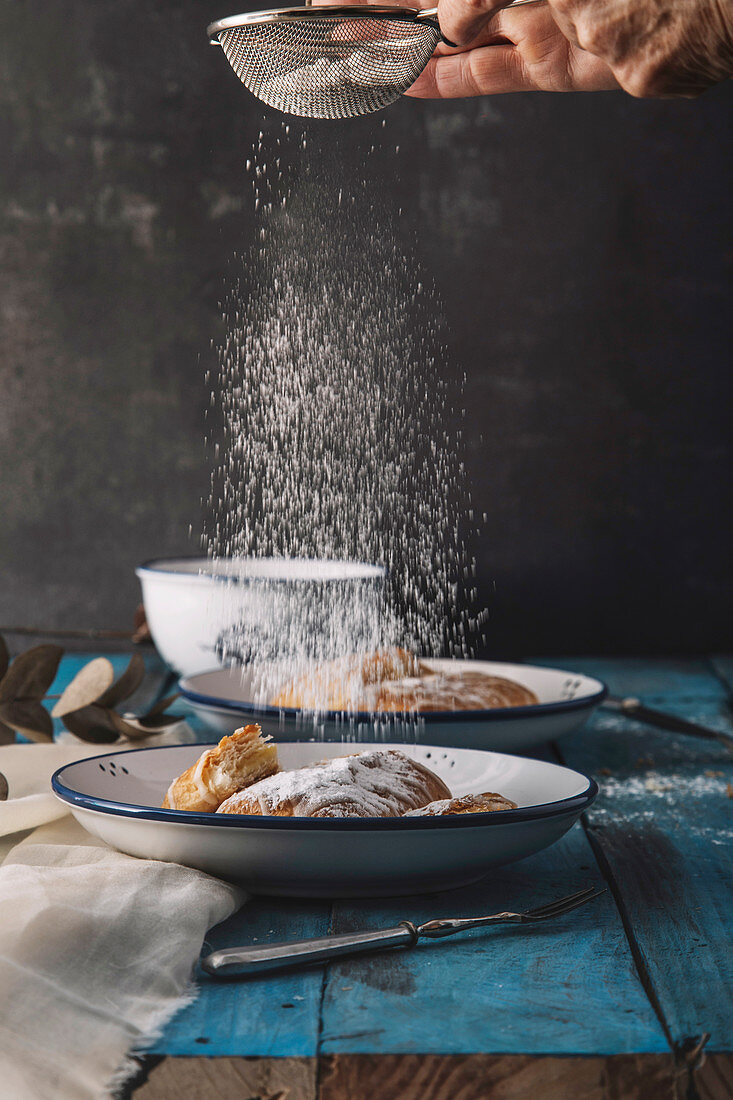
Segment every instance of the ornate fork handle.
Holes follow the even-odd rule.
[[[285,968],[322,962],[347,955],[394,947],[414,947],[421,938],[444,938],[472,928],[506,923],[519,924],[534,923],[562,915],[592,900],[604,891],[590,887],[573,895],[523,913],[503,912],[477,918],[453,918],[433,920],[419,926],[407,920],[392,928],[375,931],[361,931],[277,944],[225,949],[213,952],[201,960],[201,967],[210,976],[220,978],[252,976]]]
[[[424,937],[432,939],[444,938],[459,932],[471,929],[495,924],[514,923],[524,923],[524,914],[507,912],[503,912],[485,917],[475,918],[451,918],[434,920],[421,925],[417,929],[419,939]]]

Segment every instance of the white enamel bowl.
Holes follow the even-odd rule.
[[[152,560],[135,569],[141,585],[147,621],[157,648],[164,660],[181,674],[192,674],[237,660],[247,660],[252,652],[261,653],[274,644],[281,648],[284,640],[292,639],[294,647],[300,650],[303,638],[329,639],[346,608],[365,635],[377,630],[381,618],[386,570],[379,566],[355,562],[308,559],[266,558],[243,558],[214,561],[195,557]]]
[[[69,764],[54,774],[52,788],[86,830],[127,854],[189,865],[219,877],[239,881],[252,892],[278,895],[323,897],[374,896],[429,892],[460,887],[484,877],[492,868],[524,858],[556,842],[597,796],[594,780],[558,765],[495,753],[424,746],[389,745],[424,763],[442,777],[454,795],[488,791],[499,792],[519,804],[516,810],[438,818],[360,818],[338,819],[283,818],[189,813],[159,808],[171,780],[190,766],[204,748],[200,744],[122,751]],[[284,771],[344,753],[344,747],[335,744],[295,743],[279,746],[280,763]]]
[[[494,662],[434,660],[425,663],[436,668],[465,668],[515,680],[532,690],[540,700],[537,705],[476,711],[457,711],[427,714],[418,718],[387,714],[357,716],[328,712],[317,715],[292,708],[279,708],[254,704],[249,673],[244,669],[223,669],[184,678],[180,683],[181,693],[208,729],[223,736],[248,721],[256,721],[279,741],[310,740],[370,742],[388,740],[404,740],[456,748],[520,751],[566,735],[581,727],[605,697],[607,689],[601,681],[577,673],[542,667]]]

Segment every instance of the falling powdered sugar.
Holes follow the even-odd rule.
[[[213,469],[204,544],[212,559],[294,558],[314,561],[310,589],[271,581],[267,616],[236,621],[219,646],[221,660],[245,662],[259,702],[266,702],[282,682],[321,662],[399,644],[421,655],[467,655],[484,616],[455,609],[472,605],[472,565],[464,550],[461,523],[468,504],[458,424],[441,367],[446,352],[440,342],[437,298],[418,277],[416,262],[399,243],[398,223],[384,202],[374,203],[376,180],[354,180],[342,162],[337,170],[319,148],[308,156],[306,138],[296,139],[285,125],[279,134],[262,135],[250,165],[259,236],[257,248],[239,260],[239,270],[223,309],[227,335],[219,347],[209,435]],[[318,561],[377,563],[386,571],[381,599],[374,599],[374,584],[318,584]],[[296,153],[297,169],[283,167]],[[272,598],[281,606],[273,615]]]

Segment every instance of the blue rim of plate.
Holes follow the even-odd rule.
[[[163,568],[166,563],[204,561],[200,555],[182,555],[172,558],[147,559],[135,568],[135,573],[138,578],[143,574],[172,577],[201,582],[229,583],[241,585],[264,581],[281,584],[297,584],[312,583],[325,584],[385,581],[389,572],[386,566],[366,562],[346,561],[341,562],[336,559],[282,559],[288,561],[299,560],[312,563],[325,562],[350,566],[359,569],[369,570],[368,573],[339,577],[303,577],[231,576],[221,573],[191,573],[179,571],[174,568]],[[271,562],[274,558],[263,559]]]
[[[600,689],[590,695],[585,695],[579,698],[521,706],[477,710],[439,711],[417,714],[410,712],[380,712],[317,711],[233,701],[199,693],[185,687],[183,682],[208,673],[197,673],[179,679],[178,686],[180,695],[190,703],[247,716],[259,716],[297,720],[316,717],[319,722],[331,721],[346,725],[381,723],[389,724],[404,720],[419,721],[427,726],[451,722],[486,722],[507,721],[570,712],[576,710],[596,708],[608,695],[608,685],[594,677],[585,677],[600,684]],[[545,669],[572,676],[580,675],[560,669]],[[218,672],[224,669],[214,669],[209,672]]]
[[[549,764],[581,776],[588,784],[586,790],[577,795],[549,803],[516,809],[445,817],[385,818],[335,818],[267,817],[231,814],[201,813],[141,806],[85,795],[66,786],[62,779],[63,773],[72,767],[92,761],[100,763],[112,757],[128,757],[133,754],[167,751],[185,746],[157,746],[146,748],[120,751],[87,758],[64,765],[53,774],[51,781],[52,790],[60,800],[74,808],[83,809],[135,820],[147,820],[181,824],[223,827],[321,831],[385,831],[442,828],[460,828],[520,823],[581,813],[593,803],[600,789],[592,778],[558,764]],[[215,746],[217,741],[186,746],[203,751]]]

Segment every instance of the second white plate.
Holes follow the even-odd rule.
[[[445,747],[505,751],[520,751],[566,735],[581,727],[607,695],[606,686],[599,680],[574,672],[537,666],[481,661],[433,660],[424,662],[437,669],[468,669],[515,680],[533,691],[540,701],[536,705],[485,710],[430,713],[416,718],[391,714],[349,715],[338,712],[313,713],[293,708],[281,708],[259,705],[252,701],[251,677],[245,669],[220,669],[183,678],[180,682],[181,693],[208,728],[220,735],[231,733],[234,727],[255,720],[280,742],[312,740],[350,742],[408,741]]]

